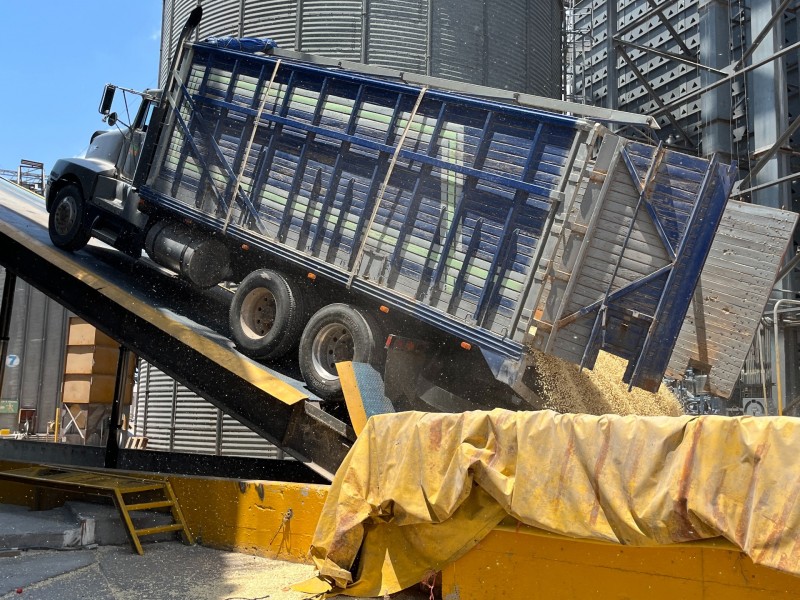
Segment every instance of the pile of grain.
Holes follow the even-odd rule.
[[[538,392],[543,402],[543,407],[563,413],[613,414],[660,415],[677,416],[683,413],[680,404],[671,391],[662,385],[655,394],[636,388],[629,392],[627,384],[623,383],[622,379],[626,366],[626,361],[618,357],[601,351],[593,370],[578,371],[577,366],[554,357],[539,353],[535,355],[535,366]]]

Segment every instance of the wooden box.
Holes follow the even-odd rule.
[[[88,346],[68,346],[67,350],[65,368],[65,374],[72,375],[83,375],[102,374],[111,375],[115,374],[119,357],[119,351],[117,348],[102,346],[86,345]]]
[[[113,401],[116,378],[115,374],[107,375],[71,375],[67,374],[64,378],[63,393],[63,402],[70,404],[101,403],[112,403]]]
[[[78,317],[72,317],[69,319],[67,344],[71,346],[78,345],[118,347],[118,343],[108,336],[98,330],[93,326]]]

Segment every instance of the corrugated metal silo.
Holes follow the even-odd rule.
[[[35,427],[28,433],[46,433],[48,421],[54,420],[56,406],[60,403],[67,320],[70,313],[60,305],[18,278],[15,288],[5,372],[0,393],[0,427],[18,431],[19,410],[35,410]],[[0,267],[0,290],[5,282],[5,270]]]
[[[206,401],[146,361],[140,359],[138,367],[138,379],[131,415],[134,435],[146,437],[148,450],[183,452],[216,455],[233,455],[266,458],[282,458],[282,452],[277,448]]]
[[[561,78],[562,3],[558,0],[505,0],[501,2],[484,0],[226,0],[204,1],[204,17],[198,32],[198,38],[226,35],[267,36],[277,39],[281,47],[465,82],[560,98]],[[180,28],[196,2],[192,0],[165,0],[161,83],[165,77],[167,42],[174,47]]]

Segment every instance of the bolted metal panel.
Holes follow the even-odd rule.
[[[586,56],[576,82],[576,92],[586,94],[587,100],[593,104],[634,112],[650,113],[658,109],[658,104],[619,53],[613,51],[613,37],[619,30],[624,41],[680,55],[682,51],[678,40],[674,39],[663,20],[652,11],[646,0],[582,0],[576,3],[576,20],[575,29],[587,32],[592,40],[592,49]],[[628,47],[626,51],[637,68],[666,104],[677,98],[677,90],[692,91],[700,86],[700,70],[695,67],[636,49]],[[680,35],[680,39],[695,57],[700,51],[698,0],[682,0],[671,4],[663,11],[668,22]],[[694,143],[698,143],[701,128],[700,101],[692,100],[674,112],[679,123]],[[662,115],[658,124],[665,128],[665,136],[671,132],[676,136],[683,134],[671,131],[668,119]],[[625,27],[644,18],[632,31],[624,31]]]
[[[303,0],[299,27],[300,47],[296,49],[312,53],[326,54],[347,60],[357,61],[361,60],[362,18],[362,0]]]
[[[538,50],[537,46],[547,46],[552,33],[555,34],[555,47],[560,49],[560,29],[558,25],[553,33],[548,31],[538,40],[532,39],[531,47],[528,46],[528,24],[527,19],[528,3],[523,1],[505,3],[501,7],[493,3],[484,4],[486,24],[486,82],[488,86],[513,90],[527,89],[526,82],[527,77],[526,66],[529,50]],[[539,60],[548,60],[540,55]],[[539,23],[540,34],[543,23]]]
[[[37,417],[36,431],[30,433],[46,433],[48,421],[54,420],[56,407],[60,402],[65,342],[64,336],[69,313],[60,305],[22,280],[17,279],[14,295],[6,366],[0,394],[0,399],[10,401],[19,409],[35,409]],[[16,430],[19,416],[15,413],[0,413],[0,426]],[[5,270],[0,266],[0,290],[5,282]]]
[[[526,70],[527,86],[529,93],[554,98],[560,98],[562,74],[564,68],[561,43],[564,17],[563,3],[550,1],[538,3],[528,2],[524,16],[526,28],[527,49],[524,66]]]
[[[203,3],[203,17],[197,29],[197,35],[200,40],[210,36],[227,36],[238,37],[242,35],[241,25],[241,2],[237,0],[214,0]],[[178,19],[175,26],[182,27],[184,21]]]
[[[552,97],[560,97],[562,62],[561,55],[562,9],[560,0],[507,0],[501,4],[484,0],[267,0],[242,2],[238,0],[215,0],[204,3],[204,17],[199,27],[198,38],[223,35],[270,36],[282,47],[411,72]],[[162,84],[167,66],[167,41],[173,50],[181,27],[196,2],[192,0],[165,0],[161,76]]]
[[[368,63],[403,70],[408,70],[417,73],[427,73],[430,49],[429,47],[428,22],[430,3],[413,0],[369,0],[368,5],[368,32],[366,58]]]
[[[181,385],[177,385],[176,390],[173,439],[173,450],[183,452],[206,454],[217,454],[217,425],[219,410],[208,402]]]
[[[172,35],[174,16],[174,3],[170,1],[166,0],[163,3],[163,9],[161,29],[161,42],[159,72],[159,88],[165,84],[167,71],[170,60],[170,50],[172,47]]]
[[[282,451],[254,434],[246,427],[228,415],[222,414],[221,431],[220,455],[227,456],[245,456],[261,458],[285,458]]]
[[[139,375],[134,403],[132,409],[134,416],[132,420],[135,426],[134,433],[148,438],[148,449],[169,451],[171,446],[172,432],[173,405],[175,396],[175,382],[162,372],[143,360],[139,360]]]
[[[486,34],[483,2],[473,2],[465,3],[460,0],[436,0],[433,5],[432,41],[433,63],[432,75],[440,77],[484,85],[486,81],[485,51],[486,43]]]
[[[233,456],[244,456],[268,458],[281,458],[279,450],[252,431],[189,390],[146,361],[140,359],[138,367],[139,373],[134,403],[131,409],[131,420],[134,425],[134,435],[148,437],[147,449],[152,450]]]
[[[276,40],[281,47],[290,48],[294,47],[297,18],[297,2],[284,0],[263,0],[259,2],[245,2],[243,24],[245,36],[254,37],[270,37]]]

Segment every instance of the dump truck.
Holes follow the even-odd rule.
[[[729,201],[737,166],[622,137],[606,126],[626,121],[647,127],[649,118],[584,108],[597,119],[577,115],[573,104],[309,56],[247,41],[188,41],[200,14],[199,8],[185,27],[163,91],[144,91],[138,113],[127,126],[95,133],[85,156],[56,162],[45,193],[51,239],[56,246],[76,252],[93,236],[135,257],[145,254],[202,290],[225,282],[236,285],[230,308],[230,335],[241,353],[267,362],[295,353],[307,388],[325,401],[342,397],[336,363],[349,360],[387,369],[396,354],[415,356],[403,376],[419,388],[408,408],[458,411],[488,405],[519,409],[538,406],[536,356],[539,351],[591,369],[601,349],[627,359],[626,384],[653,391],[666,375],[679,376],[689,366],[708,377],[710,391],[727,398],[739,373],[797,218],[793,213]],[[119,125],[111,108],[117,87],[108,85],[99,107],[109,124]]]

